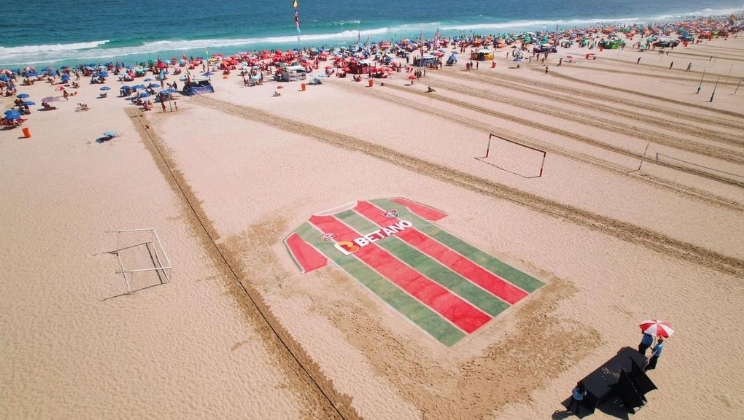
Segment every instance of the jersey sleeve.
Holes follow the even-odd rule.
[[[303,240],[297,232],[294,232],[286,238],[284,242],[292,258],[297,265],[301,272],[305,273],[324,267],[327,263],[327,258],[312,246]]]

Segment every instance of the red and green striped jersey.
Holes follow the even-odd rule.
[[[330,261],[365,286],[378,297],[445,345],[450,346],[487,324],[490,320],[543,285],[540,281],[508,265],[438,227],[433,222],[447,216],[442,211],[402,198],[358,201],[345,210],[330,214],[314,215],[285,239],[285,244],[290,254],[303,273],[323,267]]]

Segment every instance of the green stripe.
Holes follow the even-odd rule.
[[[467,335],[431,309],[403,291],[365,264],[353,256],[345,256],[333,246],[333,242],[320,239],[322,233],[309,223],[307,222],[298,228],[297,232],[304,241],[317,249],[350,275],[387,303],[446,346],[451,346]]]
[[[375,244],[388,251],[396,257],[427,277],[443,286],[493,317],[507,309],[509,304],[500,300],[490,293],[481,288],[402,240],[394,236],[389,236],[381,240],[378,240]],[[377,231],[380,227],[354,211],[350,210],[338,214],[337,217],[360,232],[367,233]]]
[[[394,209],[398,211],[401,218],[411,221],[416,228],[479,265],[509,282],[531,293],[544,285],[544,283],[527,274],[522,272],[487,254],[479,249],[444,231],[435,225],[417,216],[402,205],[387,199],[369,200],[376,205],[386,210]]]

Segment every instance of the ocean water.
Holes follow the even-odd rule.
[[[742,14],[744,0],[655,0],[651,2],[619,0],[547,0],[485,2],[481,0],[378,0],[371,2],[344,0],[298,0],[300,31],[295,28],[293,0],[221,0],[209,2],[182,0],[78,0],[71,4],[54,0],[30,0],[27,5],[14,4],[0,15],[0,68],[15,68],[31,65],[38,67],[121,61],[132,63],[149,59],[188,56],[204,56],[218,52],[226,54],[275,48],[286,49],[302,47],[345,47],[358,42],[396,41],[405,38],[432,38],[438,29],[443,36],[467,36],[473,34],[494,34],[593,26],[597,24],[625,24],[675,21],[694,17]]]

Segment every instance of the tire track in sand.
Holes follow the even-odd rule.
[[[631,177],[637,181],[681,195],[688,198],[702,200],[711,204],[725,207],[734,211],[744,212],[744,203],[724,197],[712,194],[708,191],[698,189],[648,174],[643,174],[630,170],[627,166],[623,166],[586,154],[570,150],[560,146],[524,135],[486,124],[481,120],[469,118],[433,107],[427,107],[425,112],[429,115],[434,115],[459,124],[468,128],[480,127],[483,131],[492,133],[501,132],[511,139],[542,150],[625,177]],[[360,89],[352,84],[341,83],[336,85],[338,88],[372,97],[416,111],[421,111],[420,104],[385,92],[385,89]],[[649,163],[676,169],[676,167],[644,159],[639,154],[638,159]]]
[[[463,108],[473,112],[482,114],[506,120],[562,136],[575,141],[579,141],[596,147],[626,156],[636,158],[651,163],[713,180],[730,185],[744,188],[744,181],[736,180],[694,168],[681,166],[649,159],[634,152],[616,147],[612,145],[596,140],[593,138],[558,128],[554,126],[540,123],[529,119],[516,116],[492,109],[474,105],[467,102],[439,95],[429,95],[426,93],[404,88],[399,86],[389,85],[384,85],[385,88],[395,89],[413,95],[425,96]]]
[[[248,276],[242,271],[240,261],[236,260],[228,250],[217,244],[216,239],[220,237],[184,176],[177,168],[175,161],[161,139],[150,128],[148,121],[139,109],[128,108],[124,111],[130,118],[144,146],[150,153],[156,165],[173,191],[181,206],[181,212],[188,225],[200,240],[205,251],[216,268],[226,280],[228,292],[234,297],[245,318],[250,322],[266,347],[268,354],[275,359],[274,365],[279,367],[287,381],[287,385],[298,397],[303,404],[300,412],[306,419],[362,419],[351,405],[352,397],[338,393],[319,367],[273,314],[268,305],[250,283],[241,281]]]
[[[412,156],[341,133],[310,124],[271,114],[261,109],[238,105],[204,96],[193,97],[193,102],[237,117],[271,126],[283,131],[291,132],[351,151],[359,152],[425,176],[445,182],[487,196],[506,200],[556,218],[562,219],[593,230],[597,230],[625,241],[646,247],[648,249],[681,259],[725,273],[744,278],[744,260],[729,256],[692,244],[676,239],[655,231],[554,201],[528,192],[477,177],[449,167]]]
[[[595,109],[601,106],[604,113],[626,118],[634,123],[628,124],[574,110],[567,110],[561,107],[535,103],[528,100],[501,96],[481,91],[476,91],[442,81],[436,85],[453,91],[498,102],[502,102],[532,111],[545,113],[574,122],[644,139],[652,142],[682,149],[709,150],[714,153],[726,156],[727,153],[737,154],[729,149],[720,149],[686,138],[672,137],[648,128],[640,130],[635,122],[641,122],[673,132],[695,136],[708,140],[739,147],[744,146],[743,136],[737,136],[692,124],[687,117],[676,121],[663,110],[655,107],[654,112],[663,112],[665,119],[637,112],[635,108],[612,106],[616,99],[604,96],[601,103],[583,99],[584,94],[565,94],[563,87],[558,86],[537,91],[534,85],[501,82],[492,77],[477,75],[466,75],[458,74],[454,77],[507,88],[523,93],[553,100],[559,104],[567,104],[588,109]],[[705,120],[705,124],[712,125],[716,123],[711,120]],[[737,163],[744,158],[744,154],[739,154]],[[692,143],[700,146],[686,146]]]
[[[558,78],[568,80],[581,85],[587,85],[591,90],[541,80],[527,79],[517,76],[501,73],[491,77],[487,75],[468,75],[461,72],[445,69],[443,74],[458,78],[478,77],[486,83],[490,82],[506,88],[512,88],[516,85],[521,85],[530,90],[526,93],[534,93],[536,87],[549,92],[559,92],[598,101],[603,107],[623,105],[628,108],[653,112],[660,112],[667,116],[686,121],[708,124],[734,129],[744,130],[744,125],[740,122],[744,120],[744,114],[731,111],[718,109],[636,91],[589,81],[569,76],[562,72],[551,72],[551,78]],[[635,100],[625,97],[611,96],[599,91],[606,90],[635,96],[640,99]],[[701,111],[721,116],[717,118],[709,115],[696,114],[691,111]],[[658,102],[649,103],[641,99],[650,99]],[[690,112],[679,110],[688,108]]]

